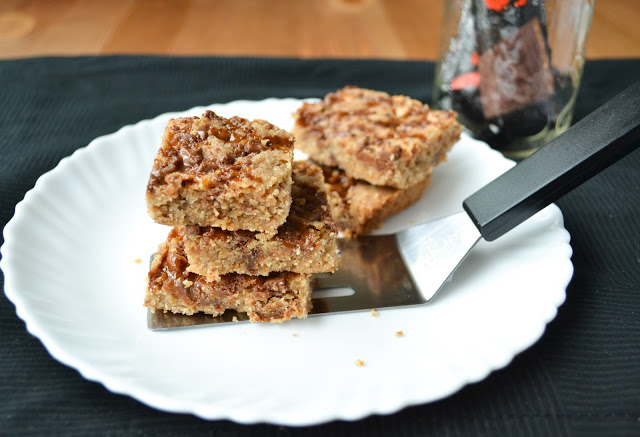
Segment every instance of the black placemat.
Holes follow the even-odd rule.
[[[372,416],[356,422],[337,422],[306,428],[288,428],[270,425],[241,425],[228,421],[205,421],[189,415],[170,414],[152,409],[126,396],[112,394],[97,383],[86,381],[76,371],[53,360],[39,341],[30,335],[5,296],[0,296],[0,435],[101,435],[124,436],[155,435],[359,435],[363,436],[418,435],[640,435],[640,203],[640,152],[636,151],[559,201],[573,243],[575,275],[567,291],[567,300],[539,342],[516,357],[509,366],[441,401],[407,408],[390,416]],[[40,58],[0,62],[0,224],[3,228],[11,217],[15,206],[40,176],[78,148],[86,145],[94,138],[163,112],[184,110],[194,106],[241,99],[321,96],[348,83],[408,95],[430,102],[434,64],[426,62],[218,58],[114,57],[82,57],[78,58]],[[640,60],[587,62],[576,106],[576,120],[582,117],[640,77]]]

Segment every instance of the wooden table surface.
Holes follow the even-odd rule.
[[[47,55],[123,54],[216,55],[353,58],[419,59],[436,60],[438,53],[440,24],[444,0],[101,0],[0,0],[0,59]],[[587,46],[587,57],[591,59],[608,58],[640,58],[640,0],[597,0]]]

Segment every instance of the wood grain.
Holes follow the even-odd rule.
[[[145,0],[1,0],[0,5],[0,59],[47,55],[115,54],[216,55],[277,56],[311,58],[370,58],[435,60],[438,56],[439,34],[444,0]],[[640,58],[640,0],[597,0],[587,44],[587,58]]]

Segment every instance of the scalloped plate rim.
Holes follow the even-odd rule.
[[[392,405],[384,409],[361,409],[350,414],[324,414],[316,412],[308,417],[294,420],[284,418],[264,417],[259,414],[240,414],[232,410],[226,411],[222,408],[213,408],[209,405],[195,406],[177,400],[171,403],[167,402],[166,396],[160,396],[147,390],[136,389],[122,382],[118,377],[84,364],[83,360],[59,347],[56,340],[38,320],[26,310],[28,306],[18,291],[20,287],[14,287],[14,278],[10,271],[13,253],[11,249],[13,229],[23,218],[24,211],[37,191],[42,189],[53,175],[63,171],[70,162],[90,152],[98,146],[125,134],[130,130],[141,129],[165,119],[210,108],[235,105],[267,105],[271,102],[299,102],[303,100],[291,98],[285,99],[270,98],[258,101],[242,100],[205,106],[197,106],[184,111],[169,112],[125,126],[112,133],[95,138],[87,146],[77,149],[70,155],[64,158],[51,170],[40,176],[33,187],[16,206],[14,215],[3,229],[4,243],[0,249],[1,256],[0,267],[4,271],[5,283],[4,291],[7,297],[16,307],[16,315],[25,322],[27,331],[40,340],[48,352],[58,361],[77,370],[87,380],[99,382],[112,392],[130,396],[154,408],[177,413],[190,413],[207,420],[230,419],[242,423],[273,423],[298,426],[322,423],[333,420],[357,420],[372,414],[390,414],[408,406],[432,402],[452,394],[469,384],[483,380],[493,371],[508,366],[515,356],[535,343],[543,334],[547,325],[557,314],[558,308],[565,300],[566,296],[564,292],[573,274],[573,267],[570,261],[571,253],[568,233],[563,227],[570,269],[566,269],[557,284],[564,290],[550,305],[555,307],[539,324],[538,329],[504,360],[486,365],[483,371],[474,376],[462,379],[453,387],[446,388],[438,395],[429,398],[419,397],[399,399]],[[553,205],[549,209],[562,220],[562,214],[557,206]],[[476,142],[488,148],[485,144],[468,137],[465,140]],[[498,151],[489,150],[502,158]]]

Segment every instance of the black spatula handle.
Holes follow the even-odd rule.
[[[463,201],[463,206],[486,240],[491,241],[501,236],[542,209],[632,151],[640,146],[640,80],[577,123],[563,134]]]

